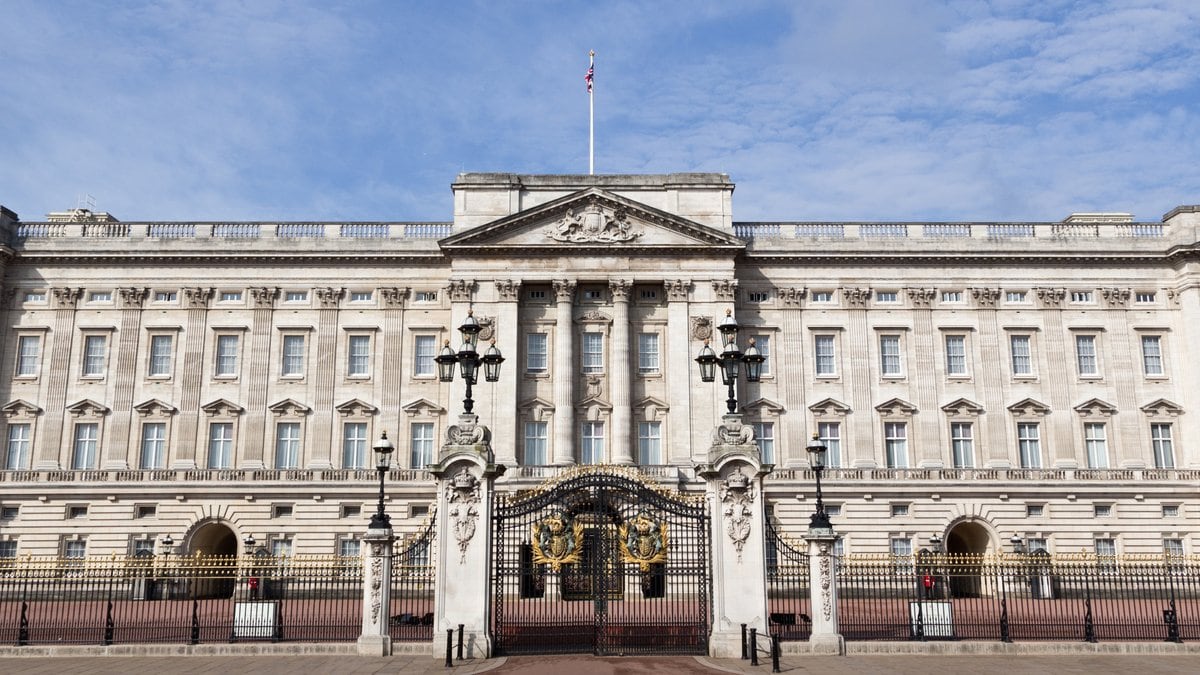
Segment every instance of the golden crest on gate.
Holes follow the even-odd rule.
[[[561,566],[580,562],[583,554],[583,525],[575,522],[562,512],[556,512],[533,525],[532,534],[533,563],[538,564],[549,564],[554,572],[558,572]]]
[[[657,522],[644,513],[640,513],[619,527],[620,551],[623,562],[639,565],[641,572],[648,572],[651,564],[666,562],[669,542],[667,523]]]

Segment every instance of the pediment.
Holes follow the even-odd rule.
[[[242,407],[224,398],[220,398],[200,407],[208,416],[232,416],[241,414],[244,410]]]
[[[592,397],[577,404],[575,408],[580,418],[589,421],[600,421],[604,415],[612,412],[612,404],[598,397]]]
[[[640,415],[640,419],[648,421],[654,421],[661,415],[669,412],[670,408],[669,404],[663,400],[653,396],[647,396],[635,402],[634,401],[632,408]]]
[[[291,398],[287,398],[268,406],[268,410],[278,416],[291,415],[306,415],[311,412],[311,408]]]
[[[358,398],[353,398],[335,406],[335,410],[342,416],[359,416],[372,415],[377,413],[378,409],[374,406]]]
[[[525,400],[519,404],[518,408],[525,417],[533,421],[548,421],[549,417],[553,412],[555,408],[554,404],[544,398],[538,397]]]
[[[848,405],[834,398],[826,398],[809,406],[809,410],[815,415],[822,416],[820,415],[828,416],[832,415],[843,416],[850,414],[852,410]]]
[[[74,417],[86,416],[102,416],[109,413],[111,410],[102,404],[90,399],[83,399],[65,408]]]
[[[155,398],[153,398],[133,406],[134,410],[143,416],[166,415],[174,414],[177,410],[174,406]]]
[[[1007,407],[1008,410],[1015,415],[1034,416],[1043,416],[1051,413],[1051,408],[1047,405],[1041,402],[1031,398],[1026,398]]]
[[[882,415],[915,415],[918,411],[917,407],[911,403],[899,398],[893,398],[874,407]]]
[[[445,409],[436,403],[426,398],[418,398],[402,406],[402,408],[408,415],[413,416],[423,415],[428,416],[436,416],[445,412]]]
[[[43,412],[41,408],[32,403],[22,399],[16,399],[3,406],[0,410],[6,417],[13,418],[19,418],[30,417],[41,414]]]
[[[745,243],[728,233],[658,209],[596,187],[591,187],[446,238],[438,242],[444,251],[456,253],[495,254],[509,256],[539,256],[551,251],[601,249],[617,249],[644,254],[658,251],[665,255],[676,255],[681,251],[704,250],[709,253],[723,250],[732,254],[745,248]]]
[[[980,415],[986,411],[980,404],[965,398],[960,398],[940,407],[943,411],[950,415]]]
[[[1097,398],[1093,398],[1074,407],[1074,410],[1084,416],[1111,416],[1117,413],[1116,406]]]
[[[744,411],[761,414],[766,413],[777,415],[785,412],[785,408],[781,404],[766,398],[760,398],[743,406]]]
[[[1144,413],[1150,416],[1177,416],[1183,413],[1183,407],[1162,397],[1145,405],[1140,408]]]

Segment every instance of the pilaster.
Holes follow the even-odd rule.
[[[1001,293],[1000,289],[982,289],[971,289],[978,307],[979,347],[978,353],[984,358],[971,361],[980,365],[973,369],[972,375],[978,383],[976,390],[981,392],[981,402],[987,414],[980,416],[978,437],[982,442],[986,456],[979,457],[983,466],[990,468],[1003,468],[1012,466],[1011,449],[1015,444],[1010,439],[1011,428],[1005,410],[1005,390],[1002,377],[1006,370],[996,361],[1003,361],[1009,349],[1003,344],[996,307]]]
[[[63,439],[63,428],[68,384],[70,380],[72,344],[76,339],[75,330],[76,307],[83,292],[82,288],[55,287],[50,289],[51,301],[55,309],[53,329],[48,336],[51,342],[49,365],[45,423],[42,427],[32,468],[36,470],[57,470],[62,465]]]
[[[493,445],[498,463],[508,465],[517,465],[516,450],[518,446],[518,423],[516,415],[510,413],[514,409],[506,404],[518,401],[518,389],[521,379],[519,368],[522,346],[519,325],[519,301],[521,289],[521,280],[496,280],[497,312],[496,325],[493,330],[499,348],[508,354],[498,382],[488,386],[496,393],[492,398],[494,414],[490,418],[493,428]]]
[[[574,416],[574,386],[576,375],[574,368],[574,345],[573,299],[576,285],[574,281],[561,280],[552,282],[556,296],[556,323],[554,349],[553,399],[554,409],[550,465],[572,465],[576,463]]]
[[[878,370],[872,368],[871,341],[873,335],[868,326],[863,289],[844,289],[843,295],[850,307],[848,311],[848,329],[843,337],[846,342],[846,358],[842,361],[847,365],[844,379],[849,381],[853,409],[870,415],[873,408],[872,395],[876,388],[872,386],[872,372]],[[872,468],[881,464],[880,455],[876,454],[875,435],[880,433],[878,417],[872,416],[869,423],[856,423],[849,426],[852,434],[851,449],[854,467]]]
[[[694,445],[691,422],[693,386],[690,379],[696,375],[692,368],[694,330],[689,323],[689,293],[692,283],[684,278],[664,281],[667,304],[667,330],[665,354],[665,372],[667,400],[670,411],[667,420],[668,435],[665,452],[667,463],[674,465],[689,465],[701,458],[693,456],[693,446],[699,453],[703,451],[703,445]],[[711,334],[711,320],[705,325]]]
[[[312,453],[308,460],[307,467],[317,469],[332,468],[333,426],[337,417],[333,411],[337,361],[342,356],[338,349],[338,319],[340,302],[345,295],[345,288],[320,288],[315,291],[319,307],[316,340],[317,351],[310,388],[314,393],[314,415],[312,419]]]
[[[199,424],[203,373],[211,367],[205,360],[205,349],[208,308],[215,291],[210,288],[193,287],[182,289],[183,300],[187,309],[185,329],[182,337],[183,367],[179,369],[179,376],[181,396],[179,422],[176,428],[175,454],[170,466],[175,469],[194,469],[197,465],[198,440],[201,436],[198,429]],[[193,367],[201,363],[205,367]]]
[[[279,296],[279,288],[260,287],[249,289],[252,305],[252,326],[249,349],[246,357],[248,361],[248,379],[246,409],[250,411],[266,411],[268,398],[273,330],[273,315],[275,304]],[[267,445],[266,432],[267,418],[262,414],[251,414],[246,416],[244,438],[238,443],[244,454],[239,467],[249,469],[264,468],[264,449]]]
[[[1108,346],[1112,360],[1104,366],[1105,379],[1110,382],[1108,388],[1119,411],[1138,411],[1139,402],[1137,398],[1138,382],[1143,376],[1139,337],[1131,328],[1128,318],[1128,304],[1132,294],[1129,289],[1107,288],[1101,291],[1107,305],[1106,316]],[[1144,424],[1144,416],[1136,414],[1113,416],[1109,426],[1109,467],[1145,467],[1148,463],[1152,466],[1152,454],[1145,451],[1150,445],[1141,441],[1141,428]]]
[[[382,361],[382,376],[387,380],[394,377],[395,382],[381,388],[382,405],[379,423],[381,428],[405,429],[400,423],[401,392],[404,388],[403,383],[407,378],[402,375],[408,371],[403,366],[403,354],[405,315],[404,309],[411,292],[411,288],[403,287],[380,288],[380,294],[383,305],[383,327],[380,350]]]
[[[610,380],[610,392],[612,408],[611,452],[610,461],[615,464],[633,464],[634,460],[631,447],[631,370],[638,355],[631,355],[630,342],[629,307],[630,281],[621,279],[614,279],[609,281],[609,288],[612,295],[614,317],[612,327],[612,362]]]
[[[809,383],[809,376],[805,369],[809,361],[804,348],[805,319],[803,305],[807,295],[807,288],[786,288],[779,291],[784,303],[779,340],[779,345],[776,349],[776,362],[779,366],[779,378],[788,385],[781,387],[784,398],[783,403],[786,410],[803,412],[807,406],[807,388],[804,383]],[[777,433],[787,451],[787,456],[780,458],[782,465],[789,467],[801,466],[801,456],[806,443],[806,415],[780,415],[781,428]],[[782,359],[778,358],[779,354],[787,355]]]
[[[108,431],[108,438],[100,468],[118,470],[128,468],[130,449],[137,446],[131,437],[131,422],[133,398],[138,366],[140,329],[142,310],[149,293],[147,288],[118,288],[117,297],[120,314],[118,330],[115,336],[115,368],[110,368],[108,372],[113,381],[112,417]]]
[[[1076,421],[1070,401],[1071,383],[1078,381],[1078,375],[1072,336],[1063,324],[1062,306],[1066,293],[1062,288],[1037,288],[1036,293],[1043,310],[1046,333],[1046,362],[1053,369],[1046,371],[1050,375],[1045,379],[1051,413],[1046,419],[1045,437],[1049,440],[1049,447],[1044,458],[1047,466],[1059,468],[1074,468],[1079,465],[1073,440]]]

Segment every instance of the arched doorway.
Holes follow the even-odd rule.
[[[977,521],[968,520],[952,525],[945,538],[946,544],[945,549],[949,586],[952,597],[979,597],[985,594],[981,576],[983,558],[992,548],[992,535],[985,525]]]
[[[190,569],[186,581],[190,586],[188,591],[196,597],[208,597],[225,598],[232,597],[236,585],[238,540],[230,526],[221,521],[210,520],[197,523],[185,537],[182,553]]]

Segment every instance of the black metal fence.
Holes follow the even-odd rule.
[[[783,641],[803,641],[809,639],[811,632],[810,605],[809,558],[804,543],[791,540],[781,533],[769,517],[766,526],[766,566],[767,598],[770,634]]]
[[[841,634],[848,640],[983,640],[1012,641],[1054,640],[1063,641],[1179,641],[1200,639],[1200,559],[1179,557],[1066,555],[1052,558],[1047,555],[989,557],[923,554],[916,556],[845,557],[841,562],[837,580]]]
[[[75,559],[26,557],[14,560],[0,571],[0,643],[9,645],[232,642],[252,640],[289,641],[352,641],[361,634],[362,564],[359,557],[282,557],[256,556],[148,556]]]
[[[389,634],[394,641],[418,642],[431,642],[433,638],[433,608],[436,573],[433,554],[436,531],[432,518],[421,531],[395,544],[392,562],[391,611]]]

